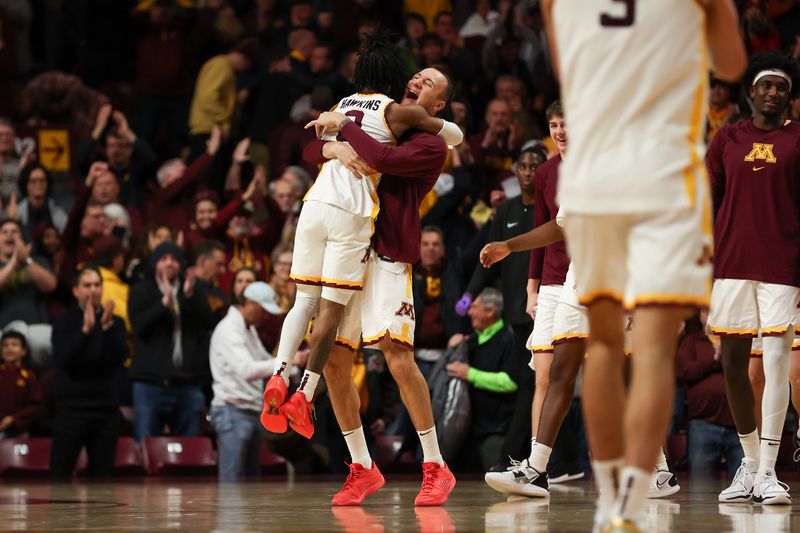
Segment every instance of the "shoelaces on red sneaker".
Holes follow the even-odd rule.
[[[349,490],[354,485],[358,478],[364,470],[363,468],[357,468],[355,464],[348,464],[350,471],[340,492],[345,492]]]
[[[436,479],[435,473],[438,465],[423,465],[423,479],[422,488],[421,492],[429,492],[433,490],[435,485]]]

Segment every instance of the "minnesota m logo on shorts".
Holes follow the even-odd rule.
[[[413,304],[407,302],[403,302],[400,307],[395,313],[395,315],[400,317],[404,316],[408,316],[413,320],[415,320],[415,317]]]
[[[768,163],[776,163],[777,159],[773,152],[774,145],[772,144],[753,143],[753,147],[751,151],[744,159],[744,161],[751,162],[758,160],[763,160]]]

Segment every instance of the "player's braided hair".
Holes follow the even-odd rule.
[[[746,72],[742,80],[745,89],[749,89],[752,85],[754,79],[758,73],[764,70],[777,69],[786,72],[792,80],[792,87],[789,96],[790,99],[796,98],[800,89],[800,66],[796,60],[787,55],[775,52],[769,52],[752,55]]]
[[[401,99],[409,77],[404,64],[397,48],[391,41],[390,34],[380,25],[363,37],[363,41],[358,51],[359,55],[354,74],[354,82],[357,93],[376,92],[384,94],[397,101]]]

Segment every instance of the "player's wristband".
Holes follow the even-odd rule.
[[[448,121],[444,121],[441,130],[436,134],[441,137],[442,137],[449,146],[458,146],[463,140],[463,133],[459,127],[454,123]]]

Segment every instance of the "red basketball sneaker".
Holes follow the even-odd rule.
[[[366,469],[363,465],[356,463],[349,464],[350,472],[342,488],[332,499],[332,505],[337,506],[350,506],[359,505],[368,496],[383,487],[385,480],[374,461],[371,469]]]
[[[282,377],[278,375],[273,375],[268,381],[264,393],[264,403],[260,419],[263,426],[269,431],[275,433],[286,433],[288,424],[287,417],[280,412],[280,407],[285,403],[288,392],[286,385]]]
[[[415,500],[415,506],[436,506],[444,504],[453,490],[456,484],[456,479],[445,463],[444,467],[434,462],[426,462],[422,464],[423,470],[423,480],[422,487]]]
[[[288,419],[289,425],[294,431],[303,436],[310,439],[313,435],[314,431],[314,421],[313,402],[307,401],[303,392],[297,391],[291,397],[280,409],[282,414]]]

